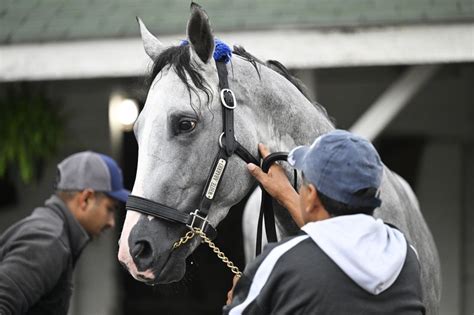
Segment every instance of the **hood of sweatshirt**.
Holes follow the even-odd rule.
[[[377,295],[389,288],[395,281],[400,273],[404,264],[407,252],[407,242],[403,234],[396,229],[384,224],[382,220],[363,214],[340,216],[320,221],[307,223],[302,228],[323,251],[342,269],[344,273],[365,290],[372,294]]]

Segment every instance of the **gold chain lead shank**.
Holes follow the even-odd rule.
[[[237,266],[235,266],[233,262],[228,259],[225,255],[206,235],[201,229],[197,228],[193,228],[193,230],[187,232],[184,236],[180,238],[181,239],[173,244],[173,249],[175,249],[186,243],[193,238],[196,234],[200,236],[204,241],[209,246],[222,262],[226,264],[226,265],[236,276],[241,277],[242,273]]]

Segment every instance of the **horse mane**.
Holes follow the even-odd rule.
[[[256,63],[263,65],[276,72],[285,78],[297,88],[322,114],[332,123],[335,121],[332,118],[328,116],[326,109],[316,101],[311,99],[308,92],[308,89],[304,83],[299,79],[291,74],[287,68],[277,60],[268,60],[264,62],[260,60],[248,52],[241,46],[234,46],[233,53],[243,58],[248,61],[253,65],[257,72],[260,78],[260,74]]]
[[[153,82],[157,75],[167,67],[174,67],[177,74],[180,79],[185,85],[189,93],[190,103],[193,107],[191,100],[191,91],[198,95],[196,88],[204,92],[207,97],[207,105],[212,98],[211,89],[204,78],[195,66],[190,61],[190,52],[187,45],[181,45],[179,46],[172,46],[163,51],[156,59],[153,64],[149,77],[146,81],[148,90],[150,89]],[[282,76],[295,86],[329,121],[334,122],[328,115],[326,109],[321,105],[311,99],[303,82],[291,74],[285,66],[276,60],[270,60],[263,62],[248,52],[241,46],[233,46],[233,54],[238,55],[252,64],[256,70],[260,79],[260,72],[257,64],[263,65],[276,72]],[[201,108],[192,108],[198,114]],[[194,86],[189,83],[188,78],[190,78]]]
[[[293,84],[307,99],[311,101],[311,99],[308,94],[307,89],[303,82],[291,74],[285,66],[279,62],[275,60],[268,60],[265,62],[262,61],[248,52],[241,46],[234,46],[233,53],[243,58],[251,63],[255,68],[260,78],[260,74],[256,63],[266,66],[281,75]]]

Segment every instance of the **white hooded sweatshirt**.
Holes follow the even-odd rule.
[[[348,276],[361,287],[370,293],[377,295],[389,288],[395,281],[400,273],[405,261],[407,250],[407,241],[401,232],[385,224],[381,220],[365,214],[358,214],[354,215],[340,216],[306,224],[302,228],[312,239],[344,272]]]

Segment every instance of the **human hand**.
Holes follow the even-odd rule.
[[[285,195],[289,192],[294,191],[284,169],[277,163],[272,164],[269,169],[267,174],[258,166],[252,163],[248,163],[247,167],[252,176],[254,176],[257,180],[269,194],[279,202],[283,205],[283,200]],[[262,158],[266,158],[270,153],[267,147],[262,144],[258,145]]]
[[[275,163],[269,168],[268,173],[263,172],[261,168],[251,162],[247,166],[249,171],[269,194],[290,212],[297,225],[301,227],[304,223],[299,210],[299,196],[291,184],[283,168],[279,164]],[[263,158],[266,158],[270,153],[268,149],[263,144],[259,144],[259,150]]]
[[[237,283],[240,278],[238,275],[235,275],[233,279],[233,283],[232,288],[228,291],[227,296],[227,298],[226,305],[230,305],[232,301],[233,295],[233,291]]]

